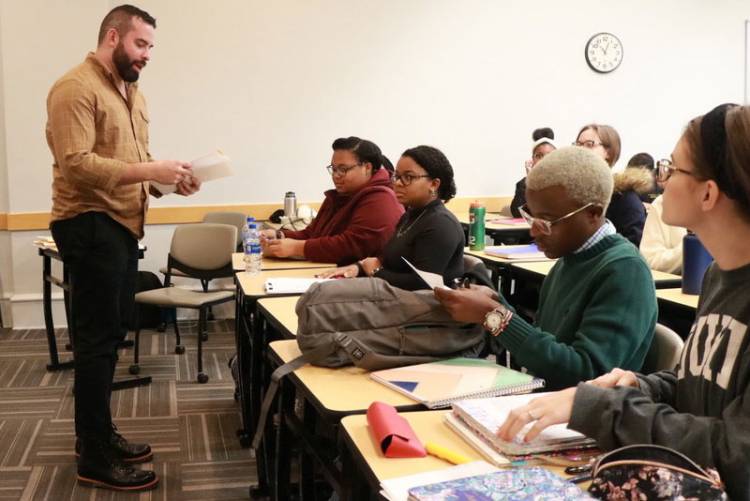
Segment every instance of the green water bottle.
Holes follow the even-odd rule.
[[[485,208],[479,201],[475,201],[470,204],[469,213],[469,249],[477,251],[485,249]]]

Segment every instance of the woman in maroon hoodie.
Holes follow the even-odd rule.
[[[365,257],[379,254],[392,235],[396,224],[405,210],[398,201],[391,186],[390,172],[381,166],[386,162],[378,146],[370,141],[354,137],[336,139],[332,145],[333,153],[331,164],[326,167],[334,182],[335,189],[326,191],[325,198],[316,218],[306,229],[299,231],[285,231],[264,230],[264,256],[302,258],[313,261],[335,263],[339,265],[351,264]]]

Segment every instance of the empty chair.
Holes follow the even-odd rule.
[[[655,327],[652,343],[646,356],[644,362],[641,373],[648,374],[662,370],[669,370],[674,369],[679,361],[684,342],[680,336],[673,330],[661,324],[657,323]]]
[[[205,383],[209,377],[203,372],[202,355],[202,347],[207,327],[207,312],[209,307],[232,300],[234,296],[234,291],[199,292],[170,286],[171,270],[178,270],[191,276],[202,280],[211,277],[232,275],[231,255],[236,244],[236,227],[223,224],[200,223],[180,226],[175,229],[172,239],[169,255],[164,288],[140,292],[135,295],[135,303],[150,304],[166,308],[184,308],[197,309],[199,313],[197,342],[198,346],[197,362],[198,366],[198,382]],[[134,361],[130,368],[132,374],[139,373],[139,352],[140,328],[137,324],[135,334]],[[176,339],[175,353],[183,353],[184,349],[180,342],[179,328],[175,317],[174,324]]]

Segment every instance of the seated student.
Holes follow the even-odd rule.
[[[645,152],[635,154],[631,157],[626,166],[626,168],[639,168],[647,170],[650,173],[652,180],[651,190],[640,194],[641,201],[645,204],[650,204],[657,196],[661,194],[663,190],[656,180],[655,162],[652,156]]]
[[[464,234],[460,222],[443,204],[455,196],[456,191],[452,166],[442,152],[430,146],[418,146],[405,151],[397,163],[393,179],[397,199],[408,208],[397,225],[395,233],[386,245],[381,257],[368,257],[355,264],[322,273],[321,277],[340,277],[373,276],[381,278],[402,289],[412,290],[429,288],[404,261],[402,256],[419,269],[442,275],[447,286],[463,274],[463,258]]]
[[[382,167],[384,158],[379,147],[370,141],[354,137],[336,139],[332,146],[334,150],[331,163],[327,168],[333,179],[335,189],[326,191],[324,201],[316,217],[308,227],[300,231],[284,231],[263,230],[263,251],[265,256],[301,258],[322,262],[331,262],[343,265],[352,263],[367,256],[378,255],[393,233],[396,224],[404,211],[394,194],[388,170]]]
[[[647,216],[640,245],[641,253],[651,269],[676,274],[681,274],[682,268],[683,239],[688,230],[684,228],[669,225],[663,222],[663,195],[659,195],[653,202]]]
[[[614,174],[614,189],[611,201],[605,215],[613,224],[618,232],[633,243],[638,248],[646,216],[646,211],[640,199],[640,193],[648,192],[652,187],[653,179],[649,173],[642,169],[627,169],[623,172]],[[621,145],[620,136],[612,126],[597,124],[588,124],[581,129],[574,144],[590,149],[602,157],[612,168],[620,157]]]
[[[673,448],[685,454],[701,466],[716,468],[721,476],[730,499],[750,499],[750,334],[750,297],[747,292],[750,281],[750,164],[750,106],[722,105],[691,121],[672,153],[672,164],[660,166],[660,177],[666,180],[663,217],[666,223],[691,228],[715,259],[705,276],[695,322],[676,369],[645,375],[617,369],[593,381],[533,400],[527,405],[514,410],[499,431],[501,438],[510,439],[528,422],[536,421],[526,438],[530,440],[548,425],[567,422],[569,427],[596,439],[600,447],[607,450],[631,444],[657,444]]]
[[[532,146],[532,159],[526,162],[526,174],[545,156],[552,151],[556,149],[554,142],[554,131],[550,128],[540,128],[534,130],[532,134],[532,138],[534,142]],[[515,193],[511,203],[510,208],[513,217],[520,218],[519,207],[523,206],[526,202],[525,198],[526,182],[526,178],[524,177],[516,183]]]
[[[455,320],[483,324],[492,335],[492,345],[508,350],[518,364],[527,368],[529,372],[546,380],[548,388],[563,388],[601,375],[623,364],[634,370],[640,369],[651,341],[658,313],[652,274],[637,249],[615,231],[611,223],[603,217],[611,195],[613,182],[610,169],[600,157],[585,148],[565,147],[552,152],[536,165],[527,178],[527,206],[521,210],[531,226],[531,235],[548,258],[559,258],[542,284],[539,307],[534,326],[512,312],[505,300],[488,288],[445,290],[435,289],[436,296]]]

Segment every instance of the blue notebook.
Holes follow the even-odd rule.
[[[588,500],[593,499],[576,485],[545,469],[537,467],[504,470],[486,474],[468,477],[416,487],[409,490],[408,501],[499,501],[503,500],[524,501],[554,500],[559,501]]]

